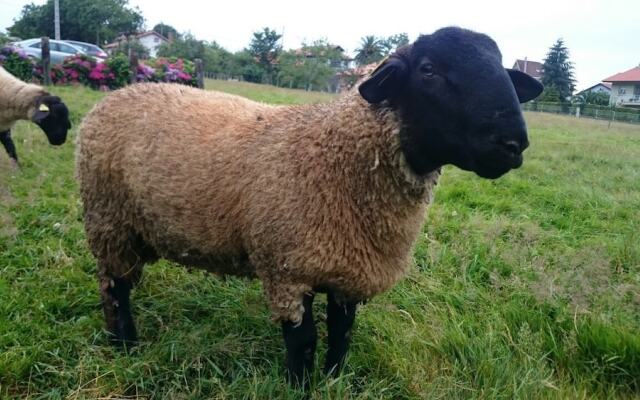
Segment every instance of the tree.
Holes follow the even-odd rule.
[[[558,39],[554,45],[550,49],[544,61],[543,68],[543,75],[541,81],[545,86],[547,93],[552,88],[557,92],[560,101],[565,102],[571,95],[575,88],[575,80],[573,74],[573,65],[569,60],[569,52],[562,39]]]
[[[131,9],[128,5],[128,0],[64,0],[60,5],[60,19],[61,33],[63,38],[89,42],[99,44],[104,41],[111,41],[121,34],[129,34],[137,32],[143,27],[144,19],[139,9]],[[42,5],[28,4],[23,7],[20,17],[7,29],[10,35],[26,38],[45,36],[54,37],[54,2],[50,0]]]
[[[261,31],[255,32],[247,50],[256,60],[259,65],[264,71],[263,80],[264,78],[264,83],[273,83],[273,76],[276,69],[277,60],[282,50],[282,46],[277,43],[281,40],[281,35],[277,34],[276,31],[266,27]]]
[[[383,50],[385,55],[389,55],[394,51],[403,46],[409,44],[409,38],[407,33],[399,33],[380,40]]]
[[[0,32],[0,47],[4,46],[6,43],[10,42],[10,40],[9,36],[8,36],[2,32]]]
[[[172,26],[161,22],[155,25],[152,30],[161,35],[167,38],[168,38],[172,35],[174,39],[179,39],[180,35],[176,29]]]
[[[577,104],[581,104],[598,105],[605,106],[609,105],[610,97],[609,93],[601,92],[596,92],[588,91],[574,97],[572,101]]]
[[[205,43],[204,52],[203,65],[204,69],[207,73],[214,74],[218,77],[227,78],[234,76],[234,63],[233,54],[220,46],[217,42],[214,41],[210,43]]]
[[[113,51],[113,54],[122,54],[128,57],[130,49],[135,54],[138,59],[147,59],[150,57],[148,49],[137,39],[129,39],[127,40],[123,40],[118,43],[118,47]]]
[[[372,35],[361,38],[361,42],[360,47],[356,49],[356,53],[355,60],[358,65],[364,65],[379,61],[383,59],[385,54],[385,43],[383,43],[383,40],[379,39]]]
[[[174,39],[174,41],[169,43],[163,43],[158,49],[157,53],[159,57],[175,57],[189,60],[193,60],[197,58],[203,59],[205,54],[205,45],[203,41],[197,39],[190,33],[186,33]]]
[[[292,50],[283,53],[279,60],[279,68],[278,79],[280,85],[308,90],[318,89],[327,90],[331,90],[331,79],[335,76],[337,71],[341,65],[342,59],[342,51],[336,46],[331,45],[324,39],[313,41],[311,44],[303,43],[302,49]]]
[[[254,56],[249,50],[246,49],[233,54],[232,75],[240,78],[245,81],[261,83],[265,81],[265,70],[259,65]]]

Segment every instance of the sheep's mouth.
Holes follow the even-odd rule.
[[[497,151],[493,156],[480,158],[476,160],[474,171],[479,177],[490,179],[497,179],[511,170],[521,167],[523,163],[523,157],[522,153],[515,154],[511,153],[506,153],[502,151]]]

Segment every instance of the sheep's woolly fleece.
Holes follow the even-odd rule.
[[[36,98],[47,94],[47,92],[37,85],[25,83],[12,75],[0,66],[0,131],[10,130],[17,120],[28,120],[32,118],[35,111],[36,104],[35,100]]]
[[[123,277],[136,281],[143,263],[161,257],[223,274],[261,278],[274,320],[301,321],[303,294],[316,288],[328,287],[338,291],[343,298],[364,300],[392,287],[406,272],[410,264],[413,243],[421,228],[439,170],[421,178],[409,171],[399,146],[400,123],[393,110],[368,104],[354,91],[331,103],[300,106],[270,106],[230,95],[167,84],[138,84],[116,92],[103,99],[84,120],[78,138],[77,171],[84,207],[88,241],[98,260],[101,280]]]

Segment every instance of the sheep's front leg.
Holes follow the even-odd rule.
[[[113,278],[107,275],[103,275],[99,277],[103,310],[106,322],[107,329],[112,336],[111,341],[114,345],[121,346],[130,347],[136,344],[137,340],[137,335],[130,307],[130,293],[132,286],[132,282],[124,278]]]
[[[308,387],[309,380],[313,369],[317,337],[316,328],[312,313],[312,306],[314,298],[314,293],[305,293],[303,300],[304,311],[301,321],[297,323],[290,321],[286,321],[282,322],[283,335],[287,353],[287,359],[286,361],[289,381],[298,386]]]
[[[19,166],[17,152],[13,141],[11,137],[11,131],[7,130],[0,132],[0,143],[2,143],[14,166]]]
[[[327,295],[327,318],[328,340],[328,348],[325,363],[324,372],[328,374],[338,375],[343,365],[351,339],[351,332],[355,319],[357,302],[344,300],[339,302],[334,292],[329,291]]]

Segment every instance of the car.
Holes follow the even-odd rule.
[[[82,50],[86,54],[91,56],[95,58],[99,61],[103,61],[109,56],[103,49],[96,45],[89,43],[72,40],[64,40],[64,42],[68,43]]]
[[[49,40],[50,48],[50,61],[52,65],[62,63],[64,58],[78,54],[86,54],[84,51],[77,47],[63,41],[53,40]],[[41,38],[34,38],[11,43],[12,46],[20,48],[31,58],[41,59]]]

